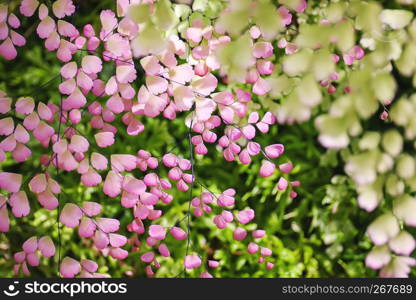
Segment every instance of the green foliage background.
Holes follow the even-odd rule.
[[[254,256],[241,254],[244,244],[233,241],[231,228],[220,232],[207,217],[192,220],[192,247],[196,252],[200,249],[221,261],[221,268],[209,271],[216,277],[372,277],[377,274],[364,266],[364,258],[372,246],[365,234],[365,230],[374,217],[357,207],[356,193],[349,178],[344,173],[340,152],[326,150],[317,143],[317,133],[312,120],[300,125],[274,127],[271,133],[260,138],[260,144],[285,143],[287,157],[297,165],[293,176],[303,184],[298,190],[299,196],[292,201],[287,194],[276,191],[276,176],[265,179],[258,177],[259,161],[246,167],[238,163],[225,163],[220,152],[211,147],[210,154],[202,159],[197,156],[196,177],[215,193],[234,186],[238,193],[237,208],[252,207],[256,212],[256,220],[260,227],[267,229],[269,238],[268,243],[276,255],[276,267],[268,272],[264,266],[259,267]],[[0,89],[14,97],[30,95],[39,101],[59,103],[58,85],[60,64],[53,53],[46,52],[34,32],[37,23],[32,19],[23,21],[28,43],[19,53],[18,58],[11,62],[0,61]],[[120,120],[115,121],[119,131],[117,143],[101,153],[134,153],[139,149],[147,149],[157,156],[176,145],[173,152],[188,158],[189,154],[187,133],[182,116],[173,122],[161,118],[145,119],[146,131],[136,137],[128,136]],[[12,255],[20,250],[23,242],[30,236],[51,235],[56,242],[58,237],[56,210],[51,212],[41,208],[32,193],[28,192],[33,213],[22,219],[13,219],[10,232],[0,235],[0,277],[12,277]],[[62,256],[95,259],[100,266],[99,272],[110,273],[113,277],[144,276],[144,265],[139,259],[139,253],[131,253],[125,261],[118,262],[109,257],[99,256],[88,241],[81,240],[74,230],[63,227],[61,251]],[[63,173],[61,177],[63,191],[61,207],[67,202],[81,203],[90,200],[102,203],[104,208],[103,215],[120,219],[123,229],[131,220],[131,212],[121,207],[118,199],[109,199],[98,188],[86,188],[80,185],[78,175]],[[71,21],[77,25],[92,23],[98,29],[99,13],[104,8],[114,8],[114,1],[110,0],[79,1],[79,11]],[[174,258],[162,259],[158,277],[171,277],[181,273],[185,250],[184,243],[171,241],[171,252]],[[189,196],[176,191],[170,208],[166,212],[163,225],[172,225],[186,215]],[[27,175],[39,168],[39,156],[49,150],[31,144],[33,156],[28,163],[15,165],[10,159],[0,165],[2,170],[11,170]],[[57,277],[57,257],[54,261],[42,261],[39,268],[31,268],[33,277]],[[80,126],[76,128],[87,136],[91,136],[92,129]],[[107,63],[104,74],[110,75],[114,66]],[[196,271],[188,276],[199,276]],[[96,100],[90,96],[89,101]]]

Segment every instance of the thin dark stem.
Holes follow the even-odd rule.
[[[23,182],[21,186],[24,187],[32,177],[32,176],[40,170],[41,170],[43,166],[41,165],[37,167],[27,176],[27,177],[25,181]],[[51,158],[44,164],[45,168],[45,172],[46,170],[54,159],[55,159],[57,155],[56,153],[51,156]],[[68,127],[67,127],[63,133],[62,132],[61,138],[66,134],[68,129],[73,128],[70,126]]]
[[[234,123],[225,123],[225,119],[224,121],[221,116],[220,117],[223,121],[224,123],[237,129],[238,130],[244,135],[244,134],[241,127]],[[265,152],[262,147],[260,147],[260,151],[263,156],[269,161],[272,162],[272,160]]]
[[[211,194],[215,199],[219,200],[219,198],[206,186],[199,181],[197,179],[195,182]]]
[[[78,51],[83,51],[91,53],[95,53],[107,58],[108,58],[112,60],[121,62],[129,64],[134,66],[134,63],[132,62],[133,58],[125,59],[119,59],[115,57],[110,56],[103,53],[99,53],[98,51],[94,50],[82,49],[78,49]]]
[[[186,256],[187,256],[189,252],[189,250],[191,239],[190,217],[191,215],[191,205],[193,193],[193,186],[195,178],[194,161],[193,153],[192,136],[192,128],[193,122],[191,120],[191,122],[188,133],[189,149],[191,165],[192,179],[192,181],[190,185],[190,198],[188,202],[187,221],[187,237]],[[184,277],[186,277],[186,268],[184,265]]]
[[[8,95],[13,98],[28,97],[34,96],[35,95],[42,91],[44,91],[44,88],[54,81],[61,76],[59,75],[61,74],[57,74],[46,82],[39,86],[38,86],[28,93],[26,93],[22,95]]]
[[[60,212],[60,204],[61,193],[59,193],[58,196],[57,218],[58,234],[58,260],[57,273],[59,277],[59,267],[61,263],[61,247],[62,243],[61,236],[61,228],[59,220]],[[59,142],[62,122],[62,115],[63,117],[62,110],[62,94],[60,94],[60,99],[59,116],[58,135],[57,142]],[[58,185],[59,183],[59,177],[60,173],[59,170],[59,166],[58,155],[56,155],[56,161],[55,159],[56,167],[56,174]],[[62,84],[62,75],[60,79],[60,80]]]

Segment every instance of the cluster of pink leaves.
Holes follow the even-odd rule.
[[[47,258],[54,257],[56,250],[54,244],[52,240],[49,236],[45,236],[38,239],[36,236],[27,239],[22,246],[23,251],[14,254],[14,260],[17,262],[14,266],[14,272],[18,275],[20,268],[24,274],[29,276],[30,272],[28,268],[28,264],[34,267],[38,266],[40,262],[40,256]]]
[[[348,53],[343,55],[343,61],[347,66],[351,66],[354,62],[356,60],[360,60],[364,57],[365,53],[363,49],[359,46],[357,45],[352,48]],[[336,82],[339,78],[340,77],[338,73],[334,71],[327,79],[321,80],[321,82],[320,83],[322,87],[326,87],[328,92],[328,93],[332,94],[336,92],[337,90],[333,82]],[[333,59],[334,63],[338,63],[340,61],[340,57],[336,54],[333,54]],[[344,92],[346,93],[350,93],[350,87],[348,86],[344,88]]]
[[[109,255],[115,259],[123,260],[128,256],[128,252],[122,248],[127,242],[127,238],[122,235],[114,233],[119,230],[120,224],[118,220],[110,218],[93,218],[101,213],[101,205],[97,203],[84,201],[81,207],[72,203],[67,203],[62,210],[60,217],[60,222],[70,228],[78,227],[78,232],[81,237],[93,239],[94,246],[99,250],[105,249]]]
[[[250,31],[253,42],[253,67],[247,72],[246,83],[252,86],[251,91],[241,89],[217,92],[218,78],[213,73],[221,69],[215,50],[231,41],[230,37],[211,26],[204,28],[201,21],[195,20],[186,33],[186,41],[172,35],[162,53],[141,56],[140,64],[145,73],[145,83],[136,91],[133,84],[137,77],[130,41],[140,34],[140,27],[125,15],[130,1],[118,1],[119,7],[118,17],[112,10],[105,10],[100,13],[101,27],[98,36],[90,24],[84,25],[82,32],[63,19],[76,11],[72,0],[57,0],[49,7],[34,0],[22,0],[20,13],[29,18],[37,12],[40,21],[36,31],[39,37],[45,40],[45,49],[56,52],[57,59],[63,63],[60,74],[63,81],[58,88],[63,100],[58,104],[39,102],[29,97],[21,97],[15,101],[2,92],[0,96],[0,113],[6,116],[0,120],[0,135],[6,136],[0,144],[0,159],[4,160],[8,151],[16,162],[24,162],[33,154],[26,144],[33,138],[50,151],[39,158],[44,170],[29,179],[28,187],[45,209],[52,210],[64,206],[58,220],[68,228],[77,228],[81,238],[90,239],[97,251],[123,261],[130,252],[122,248],[129,242],[132,251],[142,251],[141,259],[146,265],[146,273],[151,277],[154,273],[153,267],[160,267],[155,250],[163,257],[171,256],[165,241],[167,229],[175,240],[188,242],[189,233],[178,226],[165,227],[158,224],[164,211],[155,207],[163,203],[167,205],[175,199],[168,193],[174,182],[179,191],[186,192],[194,184],[203,185],[193,171],[193,161],[168,152],[160,160],[141,149],[135,154],[113,154],[108,158],[100,153],[100,148],[110,147],[116,142],[117,128],[111,124],[120,118],[130,136],[138,135],[146,129],[140,120],[146,117],[154,118],[160,115],[170,121],[188,112],[185,123],[190,129],[191,152],[203,156],[209,152],[208,144],[217,145],[226,161],[238,160],[243,164],[250,164],[257,155],[262,159],[259,176],[268,177],[278,172],[280,176],[276,184],[278,191],[288,190],[291,198],[298,196],[293,188],[300,185],[299,181],[290,181],[288,175],[293,169],[292,162],[277,164],[275,160],[284,154],[284,146],[280,144],[263,146],[254,140],[258,134],[267,134],[277,119],[270,111],[261,116],[251,108],[252,94],[263,95],[269,92],[270,88],[262,76],[270,75],[275,67],[269,59],[275,51],[271,43],[261,40],[262,31],[254,26]],[[251,233],[252,241],[248,241],[248,231],[243,227],[254,219],[256,213],[250,208],[234,211],[236,191],[230,188],[217,195],[205,187],[206,191],[190,200],[196,217],[211,213],[213,226],[223,229],[233,222],[234,231],[233,236],[236,241],[246,240],[248,254],[259,254],[259,264],[267,260],[266,268],[273,268],[272,251],[257,242],[266,235],[264,230],[256,229]],[[50,166],[66,171],[79,173],[81,183],[88,187],[102,185],[103,193],[112,198],[121,196],[121,206],[127,209],[131,208],[134,218],[126,229],[134,235],[128,237],[117,233],[120,225],[117,219],[97,217],[101,212],[101,205],[95,202],[67,203],[63,206],[56,195],[61,193],[60,183],[47,171]],[[30,214],[30,207],[20,174],[0,172],[0,187],[11,194],[0,199],[0,231],[8,232],[10,224],[7,209],[8,204],[16,218]],[[103,276],[95,271],[99,268],[94,262],[66,257],[61,262],[60,274],[65,277]],[[38,265],[32,254],[38,249],[46,257],[53,256],[52,249],[45,254],[44,240],[33,237],[30,246],[14,258],[24,273],[28,273],[26,261],[32,266]],[[7,26],[18,27],[15,16],[3,7],[0,16],[3,21],[0,29],[7,32]],[[201,255],[193,252],[184,258],[185,269],[199,268],[202,264]],[[115,63],[115,74],[105,81],[99,77],[106,62]],[[94,141],[81,133],[75,126],[86,122],[95,130]],[[278,11],[285,26],[291,23],[292,15],[283,5]],[[16,56],[6,39],[0,53],[8,60]],[[195,65],[179,62],[187,53],[188,47],[194,60],[198,61]],[[209,259],[206,264],[212,268],[219,267],[219,262]],[[144,175],[138,179],[131,173],[139,169]],[[78,52],[84,55],[79,63],[73,58]],[[297,51],[292,46],[284,45],[289,54]],[[163,167],[168,175],[166,179],[158,175]],[[99,100],[88,103],[88,98],[93,95]],[[203,271],[200,277],[211,277],[210,273]],[[10,30],[11,40],[16,33]],[[150,225],[145,227],[144,220],[148,220]]]
[[[17,52],[15,46],[21,47],[26,44],[26,39],[21,34],[17,33],[14,29],[18,29],[21,25],[19,18],[13,13],[10,13],[7,4],[0,4],[0,41],[2,41],[0,45],[0,55],[9,60],[16,58]]]
[[[87,259],[83,259],[79,262],[74,259],[69,257],[65,257],[62,261],[60,267],[60,272],[64,278],[73,278],[76,276],[83,278],[107,278],[110,277],[106,274],[98,273],[98,266],[96,262]]]

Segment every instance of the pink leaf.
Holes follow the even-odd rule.
[[[25,252],[26,254],[33,253],[38,249],[38,241],[36,236],[35,236],[28,239],[23,243],[22,248]]]
[[[74,228],[78,226],[81,218],[83,215],[83,213],[80,208],[76,205],[71,203],[67,203],[61,212],[60,218],[60,222],[66,226],[70,228]]]
[[[190,270],[191,269],[197,268],[201,266],[201,260],[199,256],[195,254],[191,254],[186,256],[184,262],[185,268]]]
[[[98,218],[96,219],[99,229],[107,233],[111,233],[117,231],[119,228],[120,224],[118,220],[109,218]]]
[[[81,270],[81,266],[79,262],[71,258],[67,257],[65,257],[62,261],[60,267],[60,272],[64,278],[72,278],[76,276]]]
[[[38,247],[41,252],[43,256],[47,257],[51,257],[55,255],[55,251],[56,251],[54,244],[52,240],[49,236],[45,236],[41,238],[40,238],[38,242]]]
[[[12,207],[12,211],[15,217],[19,217],[18,218],[27,216],[30,212],[30,207],[28,199],[26,194],[24,191],[20,191],[16,193],[13,193],[10,197],[10,198],[9,202]]]
[[[0,188],[4,189],[10,192],[14,193],[19,192],[22,181],[22,175],[20,174],[5,172],[0,172]]]
[[[88,55],[83,57],[81,65],[85,73],[97,73],[101,72],[102,68],[102,62],[100,58],[96,56],[90,55]]]
[[[94,138],[95,138],[97,144],[100,148],[104,148],[110,146],[114,144],[114,134],[111,132],[103,132],[95,134]]]

